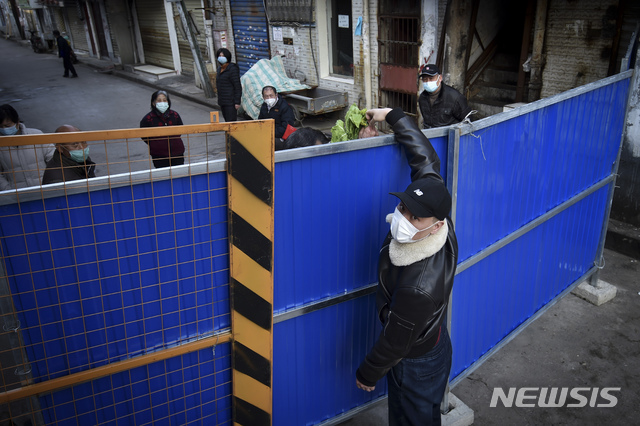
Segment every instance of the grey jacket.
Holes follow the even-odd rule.
[[[35,186],[39,186],[46,166],[46,162],[51,159],[55,148],[53,144],[47,144],[43,145],[0,146],[0,191]],[[37,129],[26,128],[23,123],[19,123],[20,130],[19,135],[36,134],[42,134],[43,132]]]

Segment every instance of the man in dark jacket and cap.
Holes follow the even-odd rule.
[[[275,138],[278,139],[282,138],[289,125],[293,127],[295,122],[294,112],[287,102],[281,97],[273,86],[265,86],[262,90],[262,96],[264,100],[259,113],[258,119],[273,119],[275,122]]]
[[[443,83],[442,75],[438,67],[433,64],[426,64],[420,67],[419,76],[423,90],[419,97],[419,105],[423,120],[423,128],[431,128],[447,126],[461,122],[470,113],[471,109],[467,104],[466,98],[454,88]]]
[[[445,319],[457,264],[458,250],[457,240],[449,214],[453,202],[440,174],[440,161],[432,145],[411,119],[398,108],[392,109],[372,109],[366,113],[369,120],[386,121],[393,129],[397,142],[404,147],[411,169],[412,182],[405,191],[391,193],[400,199],[394,213],[386,217],[391,227],[379,254],[377,297],[377,315],[383,326],[382,332],[356,372],[356,387],[370,392],[374,389],[377,381],[387,375],[389,424],[394,426],[441,425],[440,404],[443,398],[451,367],[452,349]]]

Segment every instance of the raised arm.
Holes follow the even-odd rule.
[[[411,177],[412,181],[429,176],[443,180],[440,174],[440,160],[435,150],[426,136],[421,132],[413,121],[408,117],[404,113],[400,108],[384,108],[382,109],[374,109],[367,111],[367,116],[368,120],[381,121],[385,120],[392,126],[397,142],[404,147],[408,162],[411,168]]]

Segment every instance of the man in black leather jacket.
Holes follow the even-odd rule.
[[[457,263],[458,247],[453,225],[448,217],[451,207],[451,197],[439,173],[440,161],[430,142],[410,119],[398,108],[392,110],[387,108],[367,111],[367,119],[378,121],[386,120],[393,128],[397,142],[404,147],[411,169],[412,182],[404,192],[392,193],[401,200],[393,215],[386,217],[391,223],[391,230],[384,242],[379,256],[379,281],[377,291],[377,312],[384,329],[356,373],[356,385],[363,390],[372,391],[377,383],[386,373],[389,387],[389,425],[440,425],[440,409],[451,366],[451,345],[448,332],[444,321]]]
[[[423,90],[419,97],[419,106],[423,121],[423,128],[431,128],[447,126],[461,122],[471,110],[467,103],[466,98],[454,88],[443,83],[441,72],[437,66],[433,64],[425,64],[420,68],[419,75],[422,84]]]

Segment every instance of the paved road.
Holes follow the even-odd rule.
[[[81,63],[75,66],[79,75],[77,79],[62,77],[63,71],[62,59],[53,54],[37,54],[30,49],[10,40],[0,39],[0,55],[2,62],[0,69],[0,104],[9,103],[15,108],[26,126],[39,129],[46,133],[54,132],[57,127],[63,124],[71,124],[83,130],[101,130],[138,128],[140,120],[150,109],[150,97],[154,89],[147,86],[102,72]],[[110,174],[129,171],[129,157],[132,161],[131,170],[142,170],[151,168],[147,147],[142,140],[138,139],[123,143],[110,145],[105,149],[105,143],[94,143],[91,147],[91,157],[98,165],[97,175],[107,174],[105,165],[108,154]],[[194,163],[205,159],[222,158],[224,154],[224,133],[209,136],[205,142],[202,138],[191,141],[185,140],[185,144],[189,143],[190,162]],[[210,108],[173,95],[172,108],[180,114],[185,124],[197,124],[208,123]]]

